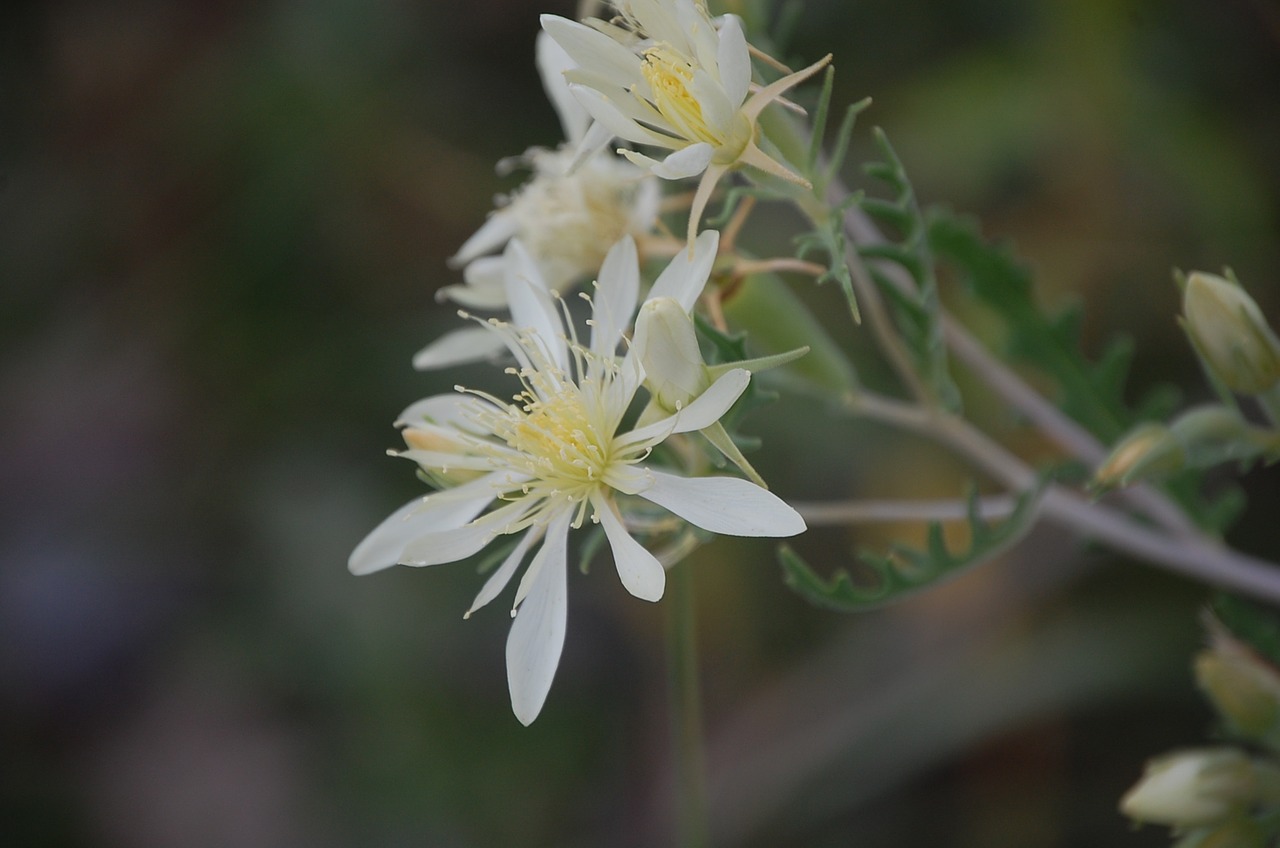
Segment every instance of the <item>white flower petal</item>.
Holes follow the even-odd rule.
[[[796,535],[807,529],[802,517],[777,496],[746,480],[729,477],[708,477],[686,478],[647,468],[653,484],[639,493],[640,497],[650,500],[695,525],[711,532],[727,535],[759,537],[783,537]]]
[[[671,153],[661,162],[651,167],[652,173],[662,179],[675,180],[694,176],[704,171],[710,163],[715,151],[714,147],[708,143],[697,143]]]
[[[514,713],[519,721],[527,726],[537,717],[546,699],[563,649],[567,615],[567,534],[570,515],[567,511],[548,527],[547,537],[529,569],[537,568],[535,577],[517,613],[506,643],[506,657],[509,689]]]
[[[459,470],[491,471],[495,465],[492,455],[470,455],[444,451],[410,448],[396,452],[396,456],[414,461],[429,469],[437,469],[443,473]]]
[[[568,173],[574,173],[588,160],[602,151],[615,136],[608,128],[597,122],[592,118],[588,127],[573,153],[572,158],[567,168]],[[652,219],[643,227],[647,230],[652,224]]]
[[[514,326],[535,332],[544,345],[547,356],[561,369],[567,368],[568,361],[566,344],[563,337],[563,326],[544,279],[531,255],[518,239],[511,239],[504,253],[506,291]]]
[[[639,294],[639,273],[637,247],[631,235],[625,235],[611,247],[600,268],[593,304],[590,350],[602,355],[613,355],[635,309]]]
[[[400,556],[400,564],[421,567],[457,561],[472,555],[484,548],[508,523],[517,521],[530,507],[521,501],[500,508],[460,527],[422,534],[405,547]]]
[[[670,416],[630,432],[618,439],[619,446],[660,441],[669,435],[704,429],[719,420],[737,400],[745,390],[750,380],[750,373],[743,369],[733,369],[720,377],[686,407]]]
[[[689,92],[699,104],[703,120],[707,126],[726,135],[731,134],[737,112],[737,106],[731,103],[720,81],[709,71],[702,69],[696,69],[688,86]]]
[[[349,557],[348,568],[353,575],[365,575],[397,564],[406,548],[414,539],[444,527],[455,527],[474,518],[494,497],[490,494],[466,500],[437,503],[431,498],[416,498],[403,506],[382,522],[362,540]]]
[[[658,218],[661,204],[661,190],[658,181],[650,178],[639,179],[636,195],[633,202],[631,221],[629,229],[632,233],[648,233],[653,229]]]
[[[733,109],[738,108],[744,101],[749,89],[751,74],[750,56],[741,21],[736,15],[726,14],[721,19],[717,57],[721,83]]]
[[[505,307],[504,272],[504,262],[502,256],[484,256],[471,261],[466,266],[463,271],[464,280],[468,287],[486,290],[495,290],[500,298],[499,305]]]
[[[413,358],[413,367],[418,370],[431,370],[491,359],[504,349],[504,345],[500,337],[482,327],[467,327],[447,333],[417,352]]]
[[[719,235],[717,230],[708,230],[701,233],[694,242],[693,257],[689,257],[688,251],[682,250],[674,257],[655,282],[647,297],[671,297],[681,304],[686,311],[691,311],[706,283],[717,254]]]
[[[608,500],[598,493],[592,495],[591,501],[607,537],[621,582],[630,594],[642,600],[657,601],[663,596],[665,585],[665,570],[656,557],[630,535]]]
[[[531,546],[541,538],[541,533],[535,528],[531,528],[496,570],[489,577],[464,616],[466,618],[492,601],[507,585]]]
[[[504,264],[501,256],[482,256],[469,262],[463,270],[464,285],[452,285],[443,287],[435,293],[438,300],[448,299],[466,308],[494,311],[505,308],[507,304],[503,270]]]
[[[459,267],[500,248],[518,231],[518,220],[507,208],[491,213],[483,224],[458,250],[448,261],[450,267]]]
[[[640,57],[606,35],[582,24],[555,15],[545,14],[540,17],[542,27],[571,58],[577,65],[592,68],[606,77],[610,83],[625,89],[643,79]]]
[[[544,30],[538,33],[535,43],[535,63],[547,95],[560,121],[566,140],[573,144],[582,139],[590,122],[590,117],[570,93],[563,74],[575,64],[567,52]]]
[[[593,118],[609,130],[613,135],[633,142],[652,145],[670,149],[684,145],[686,142],[653,131],[641,125],[624,113],[617,102],[592,88],[578,84],[571,84],[570,89],[573,94]],[[654,124],[666,123],[655,113]]]
[[[427,422],[451,427],[470,433],[485,433],[486,431],[476,426],[473,422],[476,415],[485,410],[490,410],[494,408],[492,404],[474,395],[454,392],[424,398],[411,404],[399,415],[394,423],[398,426],[417,426]]]

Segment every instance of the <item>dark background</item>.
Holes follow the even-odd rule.
[[[514,181],[493,176],[495,160],[559,138],[531,64],[538,12],[573,13],[570,2],[353,0],[114,4],[59,1],[15,5],[0,24],[0,834],[9,846],[641,846],[670,844],[663,610],[630,600],[605,566],[571,580],[570,640],[546,709],[528,730],[510,715],[501,651],[508,624],[500,602],[465,624],[460,617],[480,583],[469,568],[395,569],[357,580],[344,568],[348,551],[383,516],[421,489],[406,466],[381,454],[397,440],[389,423],[406,403],[466,378],[414,373],[410,356],[453,321],[431,292],[457,278],[443,263]],[[1158,827],[1133,833],[1114,807],[1148,755],[1203,740],[1211,722],[1187,671],[1206,591],[1044,530],[1003,559],[911,604],[854,619],[814,610],[782,586],[770,544],[721,539],[695,556],[717,844],[751,846],[1160,846],[1169,840]],[[1271,0],[809,0],[790,55],[835,53],[840,101],[873,95],[854,152],[867,155],[870,124],[886,128],[924,200],[979,214],[989,235],[1011,238],[1038,274],[1046,304],[1082,303],[1090,351],[1121,330],[1137,341],[1133,394],[1165,379],[1202,398],[1204,384],[1177,328],[1172,268],[1234,269],[1280,324],[1280,12]],[[767,444],[756,463],[782,496],[953,497],[964,479],[956,463],[885,431],[826,421],[814,404],[790,400],[747,421]],[[1277,559],[1275,470],[1246,479],[1254,503],[1231,539],[1243,548]],[[916,527],[813,532],[805,550],[823,567],[840,564],[853,546],[919,535]],[[834,291],[810,293],[816,308],[839,317]]]

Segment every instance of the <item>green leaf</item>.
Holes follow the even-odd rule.
[[[862,197],[860,208],[887,231],[895,234],[897,240],[857,247],[859,254],[868,264],[869,273],[891,308],[895,324],[913,359],[915,368],[938,401],[949,410],[958,411],[961,405],[960,393],[950,374],[941,318],[942,313],[927,225],[904,167],[883,131],[877,128],[874,136],[883,160],[867,163],[863,169],[872,178],[885,184],[891,193],[889,198]],[[909,290],[898,284],[883,271],[886,264],[898,265],[911,277],[915,287]]]
[[[1012,545],[1030,530],[1043,489],[1042,485],[1019,496],[1009,517],[998,523],[987,523],[980,515],[980,497],[972,486],[968,494],[968,524],[972,537],[966,550],[952,552],[946,547],[941,524],[930,524],[925,550],[898,545],[885,556],[864,552],[858,557],[870,570],[874,579],[867,584],[857,584],[847,570],[839,570],[825,580],[788,546],[780,547],[779,559],[784,571],[784,583],[815,605],[842,612],[860,612],[892,603],[983,563]]]
[[[1090,362],[1079,350],[1080,312],[1073,308],[1049,317],[1036,301],[1030,274],[1006,246],[985,242],[971,221],[961,219],[946,211],[934,210],[928,219],[929,240],[939,259],[952,264],[972,295],[994,311],[1008,327],[1008,353],[1040,369],[1054,380],[1060,388],[1059,403],[1065,412],[1097,437],[1110,445],[1141,418],[1124,404],[1124,389],[1133,352],[1130,340],[1120,338],[1109,345],[1097,363]]]
[[[746,352],[746,334],[731,335],[720,331],[700,313],[695,312],[693,317],[698,335],[705,343],[703,351],[707,365],[712,365],[750,359]],[[719,421],[741,449],[754,450],[759,447],[759,439],[752,437],[744,436],[736,432],[735,426],[748,413],[755,408],[777,401],[778,393],[760,387],[759,381],[753,379],[748,384],[747,388],[726,414]]]
[[[816,281],[821,285],[833,279],[838,283],[850,308],[852,320],[856,323],[861,323],[861,316],[853,286],[852,273],[848,265],[847,256],[848,245],[843,227],[843,213],[850,206],[859,202],[861,195],[852,195],[843,203],[830,211],[829,215],[813,231],[796,236],[797,258],[804,259],[816,250],[827,255],[827,269]]]

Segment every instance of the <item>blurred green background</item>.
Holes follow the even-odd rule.
[[[545,712],[526,730],[510,714],[501,651],[509,622],[500,605],[462,622],[479,580],[466,566],[349,576],[344,559],[367,530],[421,488],[405,464],[383,457],[398,410],[467,376],[414,373],[409,357],[453,322],[431,293],[456,278],[443,262],[517,179],[494,176],[496,159],[560,139],[531,65],[538,12],[573,13],[572,2],[351,0],[176,3],[18,2],[0,23],[0,665],[0,838],[8,846],[656,846],[670,844],[671,787],[661,609],[633,601],[604,567],[572,578],[569,642]],[[782,586],[770,545],[723,539],[696,554],[714,831],[724,846],[1159,846],[1169,841],[1157,827],[1133,832],[1114,807],[1147,756],[1204,738],[1210,720],[1186,668],[1206,591],[1044,530],[1002,559],[916,602],[855,619],[811,609]],[[1134,393],[1166,379],[1201,397],[1204,385],[1176,326],[1171,269],[1234,267],[1276,324],[1280,317],[1280,10],[1272,0],[808,0],[790,48],[796,58],[835,53],[839,100],[875,96],[854,152],[869,153],[867,125],[886,127],[925,201],[976,213],[990,236],[1012,239],[1038,273],[1047,304],[1083,303],[1090,350],[1120,330],[1137,340]],[[756,464],[783,497],[954,496],[962,481],[956,464],[896,434],[825,420],[820,406],[795,400],[756,414],[747,424],[766,440]],[[1231,538],[1242,547],[1278,559],[1276,471],[1247,478],[1254,504]],[[884,544],[901,527],[811,532],[802,547],[817,565],[842,565],[854,544]],[[815,308],[839,316],[835,291],[810,292]]]

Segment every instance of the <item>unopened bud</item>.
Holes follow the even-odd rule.
[[[1116,446],[1094,475],[1094,485],[1102,490],[1128,484],[1153,475],[1179,470],[1185,464],[1185,452],[1180,442],[1167,427],[1154,423],[1147,423],[1138,426]]]
[[[644,303],[636,319],[633,347],[645,372],[647,385],[655,402],[667,412],[673,412],[700,396],[712,382],[700,350],[693,321],[677,300],[660,296]]]
[[[1243,752],[1233,748],[1216,748],[1176,752],[1150,761],[1142,778],[1121,800],[1120,809],[1126,815],[1138,821],[1182,828],[1210,825],[1220,822],[1237,809],[1252,802],[1256,796],[1253,764]]]
[[[1200,653],[1193,662],[1197,682],[1221,715],[1232,733],[1268,744],[1274,748],[1280,747],[1280,671],[1237,640],[1221,632],[1214,636],[1212,647]]]
[[[1269,326],[1257,304],[1237,283],[1212,274],[1194,272],[1186,279],[1183,295],[1184,325],[1197,351],[1213,374],[1232,391],[1248,394],[1259,394],[1280,383],[1280,341]]]

